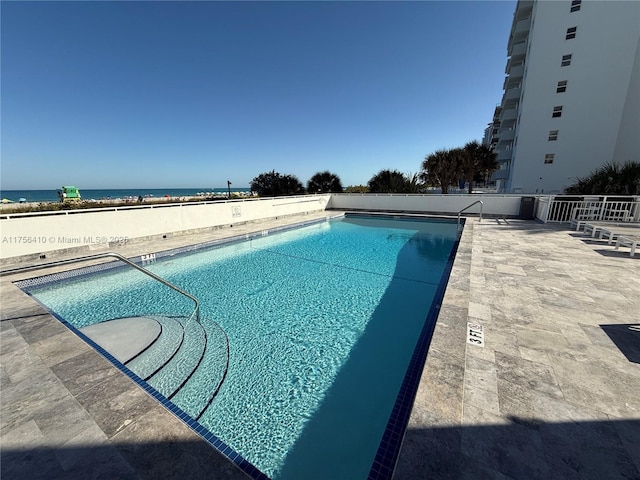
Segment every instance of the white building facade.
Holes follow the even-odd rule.
[[[494,175],[500,193],[561,193],[568,186],[608,162],[640,161],[640,1],[565,0],[559,1],[520,1],[517,5],[508,45],[508,58],[503,99],[495,114],[490,142],[494,147],[501,168]]]

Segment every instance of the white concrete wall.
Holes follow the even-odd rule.
[[[209,202],[146,206],[135,206],[99,209],[0,215],[0,258],[36,254],[69,248],[119,242],[123,239],[130,240],[137,238],[176,233],[246,222],[314,211],[325,210],[331,195],[317,195]]]
[[[418,212],[457,215],[457,212],[478,200],[483,200],[483,215],[512,217],[519,215],[521,196],[515,195],[475,194],[471,195],[399,194],[327,194],[257,199],[147,206],[133,206],[99,209],[0,215],[0,259],[26,255],[36,255],[57,250],[81,247],[103,247],[105,243],[116,244],[141,238],[174,234],[308,212],[321,211],[326,209]],[[476,215],[480,212],[480,204],[467,209],[465,214]]]
[[[519,112],[520,116],[511,169],[510,191],[518,193],[547,193],[562,192],[564,188],[614,158],[616,149],[620,152],[617,156],[637,158],[640,152],[640,144],[637,140],[637,129],[630,133],[637,123],[638,107],[629,106],[629,98],[637,94],[638,88],[634,81],[634,66],[640,34],[640,1],[583,1],[579,11],[570,13],[570,1],[555,2],[540,1],[535,3],[521,100]],[[577,26],[576,39],[565,40],[567,28]],[[556,93],[557,81],[568,81],[566,93]],[[562,67],[560,61],[565,54],[572,54],[571,66]],[[564,106],[561,118],[552,118],[553,107]],[[548,141],[549,130],[559,130],[558,141]],[[554,163],[544,164],[545,154],[555,153]],[[633,118],[636,123],[632,124],[622,118]],[[627,133],[618,135],[621,128]]]
[[[483,202],[483,215],[509,216],[518,216],[520,208],[521,196],[513,195],[475,194],[471,195],[401,194],[332,194],[328,208],[344,210],[370,210],[423,212],[458,215],[456,213],[479,199]],[[477,214],[480,210],[479,203],[465,212],[469,214]]]

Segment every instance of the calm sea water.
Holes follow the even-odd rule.
[[[158,189],[144,188],[122,189],[80,189],[81,198],[86,200],[113,199],[129,197],[137,198],[139,196],[161,198],[167,195],[174,197],[181,197],[194,196],[201,192],[210,193],[224,193],[228,191],[227,188],[209,188],[170,188]],[[17,202],[20,198],[24,198],[28,202],[43,202],[58,201],[57,189],[49,190],[0,190],[0,198],[5,198]],[[248,192],[251,188],[231,188],[231,192]]]

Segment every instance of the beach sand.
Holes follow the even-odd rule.
[[[177,203],[199,201],[222,200],[227,198],[227,193],[217,193],[205,196],[162,197],[150,197],[144,198],[140,204],[136,198],[129,198],[123,199],[119,198],[113,199],[102,199],[98,200],[90,199],[84,199],[78,203],[89,202],[96,205],[97,209],[101,206],[115,206],[126,205],[130,206],[150,204],[167,203]],[[37,208],[42,205],[51,204],[52,207],[61,203],[56,201],[50,201],[48,202],[0,203],[0,212],[12,211],[10,213],[18,213]],[[232,192],[232,198],[244,198],[252,196],[251,192]],[[75,202],[67,202],[72,204]]]

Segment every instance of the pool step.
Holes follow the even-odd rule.
[[[167,398],[171,398],[182,385],[186,382],[196,369],[200,363],[205,351],[205,347],[207,340],[205,332],[201,324],[193,320],[188,320],[178,319],[184,331],[184,340],[181,346],[174,356],[159,370],[146,381]]]
[[[123,364],[127,363],[144,351],[158,339],[162,332],[162,328],[159,322],[151,317],[126,317],[79,328],[81,332],[107,351]]]
[[[184,340],[184,329],[182,324],[177,319],[163,316],[154,315],[147,317],[154,319],[160,324],[162,331],[158,338],[145,350],[130,361],[124,364],[132,371],[145,381],[165,366],[170,361],[180,348]]]
[[[198,419],[209,405],[219,389],[226,376],[229,358],[229,345],[225,332],[214,322],[203,320],[204,326],[193,319],[155,315],[140,317],[131,317],[124,319],[116,319],[81,329],[87,336],[100,345],[139,377],[193,418]]]
[[[207,333],[206,347],[201,362],[189,380],[180,388],[172,399],[174,403],[193,418],[198,419],[213,400],[226,376],[229,358],[229,348],[227,336],[223,330],[214,322],[205,322]]]

